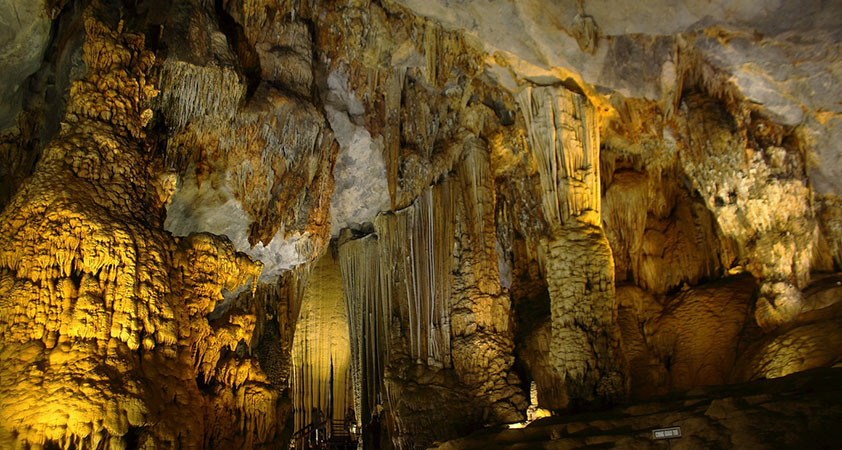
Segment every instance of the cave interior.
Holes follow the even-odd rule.
[[[582,448],[691,449],[837,448],[842,437],[842,171],[842,3],[822,1],[392,0],[4,0],[0,9],[0,384],[0,448],[28,450],[223,449],[483,449]]]

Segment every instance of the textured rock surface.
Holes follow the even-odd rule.
[[[210,322],[206,316],[222,298],[221,289],[233,290],[249,280],[255,283],[262,266],[237,253],[226,239],[200,234],[176,240],[161,230],[162,209],[168,194],[157,175],[143,128],[152,116],[147,101],[158,93],[146,78],[154,60],[141,36],[110,27],[97,19],[100,12],[93,7],[85,18],[87,75],[73,85],[63,130],[45,150],[34,177],[29,179],[4,211],[0,244],[0,294],[2,314],[2,426],[0,438],[4,446],[40,446],[44,444],[82,448],[141,446],[146,447],[251,446],[276,439],[279,391],[270,387],[254,360],[232,353],[240,341],[250,341],[254,317],[233,310]],[[236,426],[216,428],[226,418],[238,418]],[[201,412],[191,417],[178,413],[183,408]],[[209,388],[200,391],[197,379]]]
[[[611,249],[600,224],[601,202],[599,167],[599,141],[593,106],[581,95],[558,87],[528,89],[521,93],[520,104],[529,132],[530,143],[537,164],[542,190],[542,210],[551,232],[544,246],[547,271],[547,282],[551,301],[552,331],[550,347],[550,363],[568,392],[566,398],[548,407],[565,408],[567,398],[592,403],[622,399],[626,393],[625,365],[621,356],[614,300],[614,270]]]
[[[808,280],[817,231],[802,155],[797,149],[783,147],[785,137],[763,123],[738,124],[714,101],[689,96],[682,104],[679,116],[680,126],[689,127],[685,133],[687,147],[680,152],[681,162],[687,175],[714,215],[723,234],[737,241],[740,253],[747,259],[747,269],[755,276],[765,281],[758,303],[757,321],[763,328],[772,328],[791,319],[801,300],[797,288],[804,288]],[[749,128],[747,140],[739,136],[739,128]]]
[[[820,277],[805,290],[802,308],[790,323],[771,333],[762,333],[751,314],[751,301],[758,289],[753,277],[741,275],[691,288],[685,286],[679,293],[657,296],[631,285],[618,287],[619,321],[625,351],[631,368],[631,393],[634,398],[646,398],[652,395],[686,390],[693,387],[778,377],[817,367],[831,366],[839,361],[842,353],[838,344],[840,312],[839,306],[840,280],[838,275]]]
[[[748,315],[749,305],[755,285],[751,277],[740,277],[716,284],[711,283],[700,288],[688,289],[662,300],[663,306],[650,296],[632,287],[618,293],[623,334],[624,347],[628,352],[634,348],[633,357],[638,360],[632,365],[637,372],[633,377],[635,395],[639,396],[643,393],[683,391],[695,386],[723,384],[729,380],[736,356],[738,342]]]
[[[811,170],[811,180],[819,191],[840,193],[839,154],[838,133],[841,63],[838,57],[842,17],[839,4],[812,0],[758,4],[750,1],[672,2],[648,2],[644,5],[606,1],[589,1],[580,12],[577,0],[564,0],[548,5],[539,0],[475,2],[450,2],[403,0],[399,2],[422,16],[433,18],[449,29],[463,30],[478,39],[503,69],[511,68],[515,76],[539,82],[550,80],[580,79],[589,85],[618,92],[623,96],[667,102],[681,83],[680,65],[685,53],[697,52],[728,76],[744,97],[757,104],[777,122],[787,125],[804,124],[818,144],[813,150],[819,164]],[[578,29],[586,19],[591,19],[598,29],[592,52],[582,51]],[[511,77],[507,70],[495,70],[503,82]]]
[[[50,11],[52,1],[28,1],[4,0],[0,5],[0,58],[0,63],[4,68],[0,81],[0,98],[4,99],[0,107],[0,130],[4,130],[14,125],[26,90],[25,80],[39,68],[50,40],[51,15],[58,11]]]
[[[474,427],[483,422],[504,423],[522,418],[526,403],[516,376],[511,372],[513,344],[508,314],[509,302],[500,289],[496,265],[490,265],[491,274],[480,262],[493,250],[493,238],[484,227],[473,227],[474,219],[486,224],[493,208],[488,208],[490,190],[479,190],[475,183],[485,177],[450,178],[429,188],[409,207],[378,217],[375,226],[376,233],[339,244],[347,299],[351,305],[352,343],[355,360],[354,377],[360,395],[358,408],[365,416],[375,409],[381,397],[388,416],[387,421],[397,445],[410,448],[423,447],[440,438],[456,435],[467,427]],[[482,216],[467,218],[461,191],[487,205]]]
[[[293,374],[292,387],[295,400],[295,430],[319,420],[310,416],[314,407],[323,413],[326,419],[343,420],[348,407],[353,407],[353,389],[350,363],[351,359],[347,310],[345,305],[339,264],[333,257],[332,252],[326,252],[311,269],[301,301],[301,310],[295,324],[296,329],[292,352]]]
[[[180,236],[197,230],[229,235],[237,249],[263,262],[267,270],[262,281],[275,282],[280,273],[300,264],[314,260],[326,247],[330,231],[329,208],[333,184],[332,174],[337,148],[323,113],[309,96],[313,78],[312,41],[309,29],[300,21],[280,20],[252,30],[252,34],[246,37],[226,36],[217,23],[219,14],[200,2],[190,2],[177,6],[165,19],[161,40],[171,49],[161,68],[161,100],[157,106],[172,131],[167,137],[168,160],[183,174],[168,214],[167,229]],[[249,46],[260,55],[257,67],[249,67],[246,57],[232,51],[232,44]],[[249,78],[249,70],[259,70],[260,78]]]
[[[333,72],[327,79],[329,89],[325,105],[326,114],[340,147],[334,172],[336,188],[331,199],[331,224],[332,236],[336,237],[343,228],[355,228],[365,223],[373,223],[375,217],[379,212],[389,210],[390,201],[385,163],[383,159],[383,138],[374,139],[364,125],[364,106],[349,89],[347,77],[340,72]]]

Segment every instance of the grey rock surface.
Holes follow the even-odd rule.
[[[565,76],[574,75],[603,93],[616,92],[626,97],[665,101],[676,82],[676,48],[696,52],[728,77],[746,99],[761,106],[770,118],[784,125],[804,125],[813,140],[811,148],[815,166],[811,171],[811,181],[818,193],[842,193],[842,177],[835,163],[842,152],[842,144],[832,126],[839,123],[842,102],[842,2],[814,0],[757,2],[716,0],[701,2],[687,0],[681,1],[617,2],[605,0],[590,0],[583,3],[582,15],[592,18],[599,31],[594,53],[584,52],[576,39],[575,25],[579,4],[576,0],[491,0],[487,1],[395,0],[415,13],[439,22],[448,29],[462,30],[479,40],[488,54],[504,55],[514,72],[514,78],[492,66],[490,71],[510,90],[520,89],[515,79],[520,78],[541,84],[563,81]]]
[[[25,80],[40,67],[44,54],[49,42],[51,23],[44,0],[0,0],[0,72],[0,131],[14,125],[15,118],[21,107]]]

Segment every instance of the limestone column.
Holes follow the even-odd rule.
[[[543,196],[542,211],[548,225],[548,232],[542,244],[546,260],[547,282],[551,300],[552,336],[549,359],[563,388],[558,398],[551,399],[546,407],[563,408],[572,402],[578,404],[591,404],[607,402],[623,397],[626,392],[625,362],[621,354],[616,315],[613,256],[601,224],[601,199],[599,169],[599,141],[596,112],[586,97],[559,86],[527,88],[520,93],[518,99],[528,130],[531,151],[538,169]]]

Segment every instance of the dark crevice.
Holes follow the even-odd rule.
[[[138,448],[140,436],[146,427],[142,427],[130,426],[127,431],[123,438],[126,445],[126,450],[133,450]]]
[[[499,99],[494,99],[487,97],[481,102],[486,106],[493,110],[503,126],[512,126],[515,122],[515,111],[508,109],[503,101]]]
[[[214,0],[214,6],[220,30],[226,37],[238,60],[247,85],[245,100],[248,101],[254,94],[261,81],[261,68],[258,54],[246,36],[243,27],[225,10],[222,0]]]
[[[70,280],[76,288],[78,290],[81,286],[81,282],[83,277],[83,273],[81,270],[73,269],[70,273],[69,278]]]

